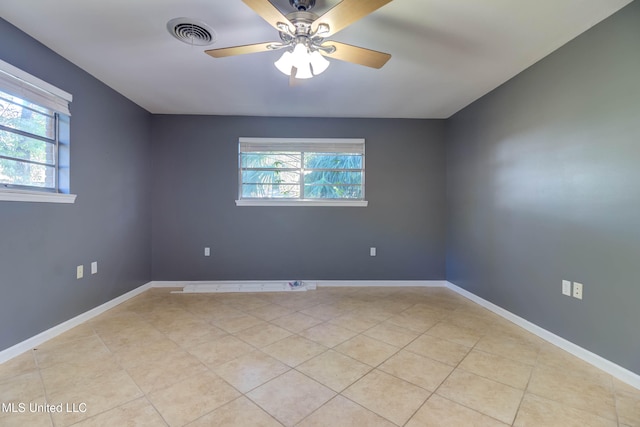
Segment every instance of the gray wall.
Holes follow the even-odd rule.
[[[150,114],[0,18],[0,58],[72,94],[74,98],[71,107],[71,191],[78,196],[75,204],[0,202],[0,349],[4,349],[116,297],[150,280],[150,171]],[[74,274],[78,264],[85,264],[85,278],[77,281]],[[89,273],[90,261],[98,261],[99,273],[93,277]]]
[[[635,2],[445,122],[433,120],[310,119],[150,115],[81,70],[0,19],[0,58],[73,94],[71,149],[71,189],[79,196],[75,205],[0,202],[0,350],[12,345],[151,280],[329,279],[445,279],[445,225],[446,229],[446,279],[634,372],[640,372],[639,256],[640,252],[640,83],[640,25],[640,3]],[[237,139],[241,136],[365,137],[367,141],[367,208],[277,208],[237,207]],[[583,302],[560,295],[561,279],[580,281],[586,285]],[[100,274],[76,281],[74,266],[98,260]],[[369,245],[378,247],[378,257],[368,257]],[[203,246],[212,246],[212,257],[203,257]]]
[[[153,280],[284,280],[288,279],[431,280],[445,279],[445,171],[444,122],[435,120],[328,119],[187,116],[154,116],[152,120],[153,148]],[[370,205],[365,208],[309,207],[237,207],[237,143],[240,136],[252,137],[362,137],[366,139],[366,196]],[[207,258],[202,255],[204,246],[212,247],[212,256]],[[369,246],[376,246],[379,254],[374,258],[369,256]]]
[[[635,372],[640,373],[640,141],[640,2],[634,2],[499,88],[452,117],[447,124],[447,186],[448,204],[447,275],[448,280],[534,323]],[[583,282],[584,301],[561,295],[561,279]]]

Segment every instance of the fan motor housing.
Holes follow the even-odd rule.
[[[293,12],[285,16],[294,26],[295,28],[295,35],[310,35],[312,23],[319,17],[317,15],[311,12],[301,11]]]
[[[311,12],[301,11],[293,12],[286,15],[286,17],[289,21],[295,25],[299,25],[298,24],[311,26],[311,25],[319,16]]]
[[[311,9],[315,4],[315,0],[289,0],[290,4],[299,11],[307,11]]]

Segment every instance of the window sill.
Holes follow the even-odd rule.
[[[15,190],[0,190],[0,201],[36,202],[51,203],[60,203],[71,204],[75,203],[77,195],[73,194],[53,193],[33,191]]]
[[[360,200],[279,200],[257,199],[248,200],[247,198],[242,200],[236,200],[236,206],[267,206],[271,207],[284,206],[312,206],[335,207],[368,207],[368,201]]]

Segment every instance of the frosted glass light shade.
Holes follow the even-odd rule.
[[[294,64],[293,65],[297,67],[309,62],[309,55],[307,47],[301,43],[298,43],[294,48],[292,55]]]
[[[318,75],[325,71],[329,67],[330,63],[327,59],[322,56],[319,51],[313,51],[310,56],[310,61],[313,72],[314,75]]]
[[[292,51],[285,51],[279,60],[274,63],[278,70],[289,77],[292,74],[294,66],[296,70],[295,78],[300,79],[308,79],[325,71],[331,63],[321,55],[318,51],[310,52],[304,44],[298,42]]]
[[[299,68],[296,67],[297,72],[296,70],[295,78],[298,79],[308,79],[313,77],[311,70],[310,63],[305,63],[307,64],[301,64],[301,67]]]
[[[274,63],[274,64],[278,69],[280,71],[285,75],[290,76],[292,70],[293,62],[293,56],[291,52],[285,51],[279,60]]]

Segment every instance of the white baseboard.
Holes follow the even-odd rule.
[[[184,287],[190,281],[152,281],[148,283],[148,284],[150,288],[175,288]]]
[[[4,350],[0,351],[0,363],[3,363],[25,352],[30,350],[59,335],[93,318],[118,305],[134,297],[151,288],[151,282],[149,282],[86,312],[55,326]]]
[[[640,389],[640,375],[626,369],[610,361],[540,327],[460,287],[447,281],[446,287],[464,297],[491,311],[558,347],[594,366],[608,373],[618,379],[636,388]]]
[[[190,282],[185,284],[182,291],[175,291],[172,293],[202,293],[253,292],[302,292],[316,289],[316,283],[312,281],[301,281],[302,285],[294,288],[286,281],[210,281],[206,282]]]
[[[351,280],[347,281],[335,280],[301,280],[307,284],[314,284],[318,287],[446,287],[448,282],[443,280],[391,280],[387,281],[383,280]],[[289,283],[285,281],[150,281],[151,287],[183,287],[193,285],[194,290],[196,286],[201,286],[204,290],[206,285],[212,289],[216,286],[221,286],[230,285],[227,291],[240,292],[254,292],[250,288],[254,285],[265,285],[265,287],[272,285],[280,286],[278,285]],[[237,290],[236,286],[243,289]]]
[[[448,282],[436,280],[399,280],[391,281],[379,280],[375,281],[369,280],[353,280],[349,281],[329,280],[320,280],[315,281],[318,287],[445,287]]]

